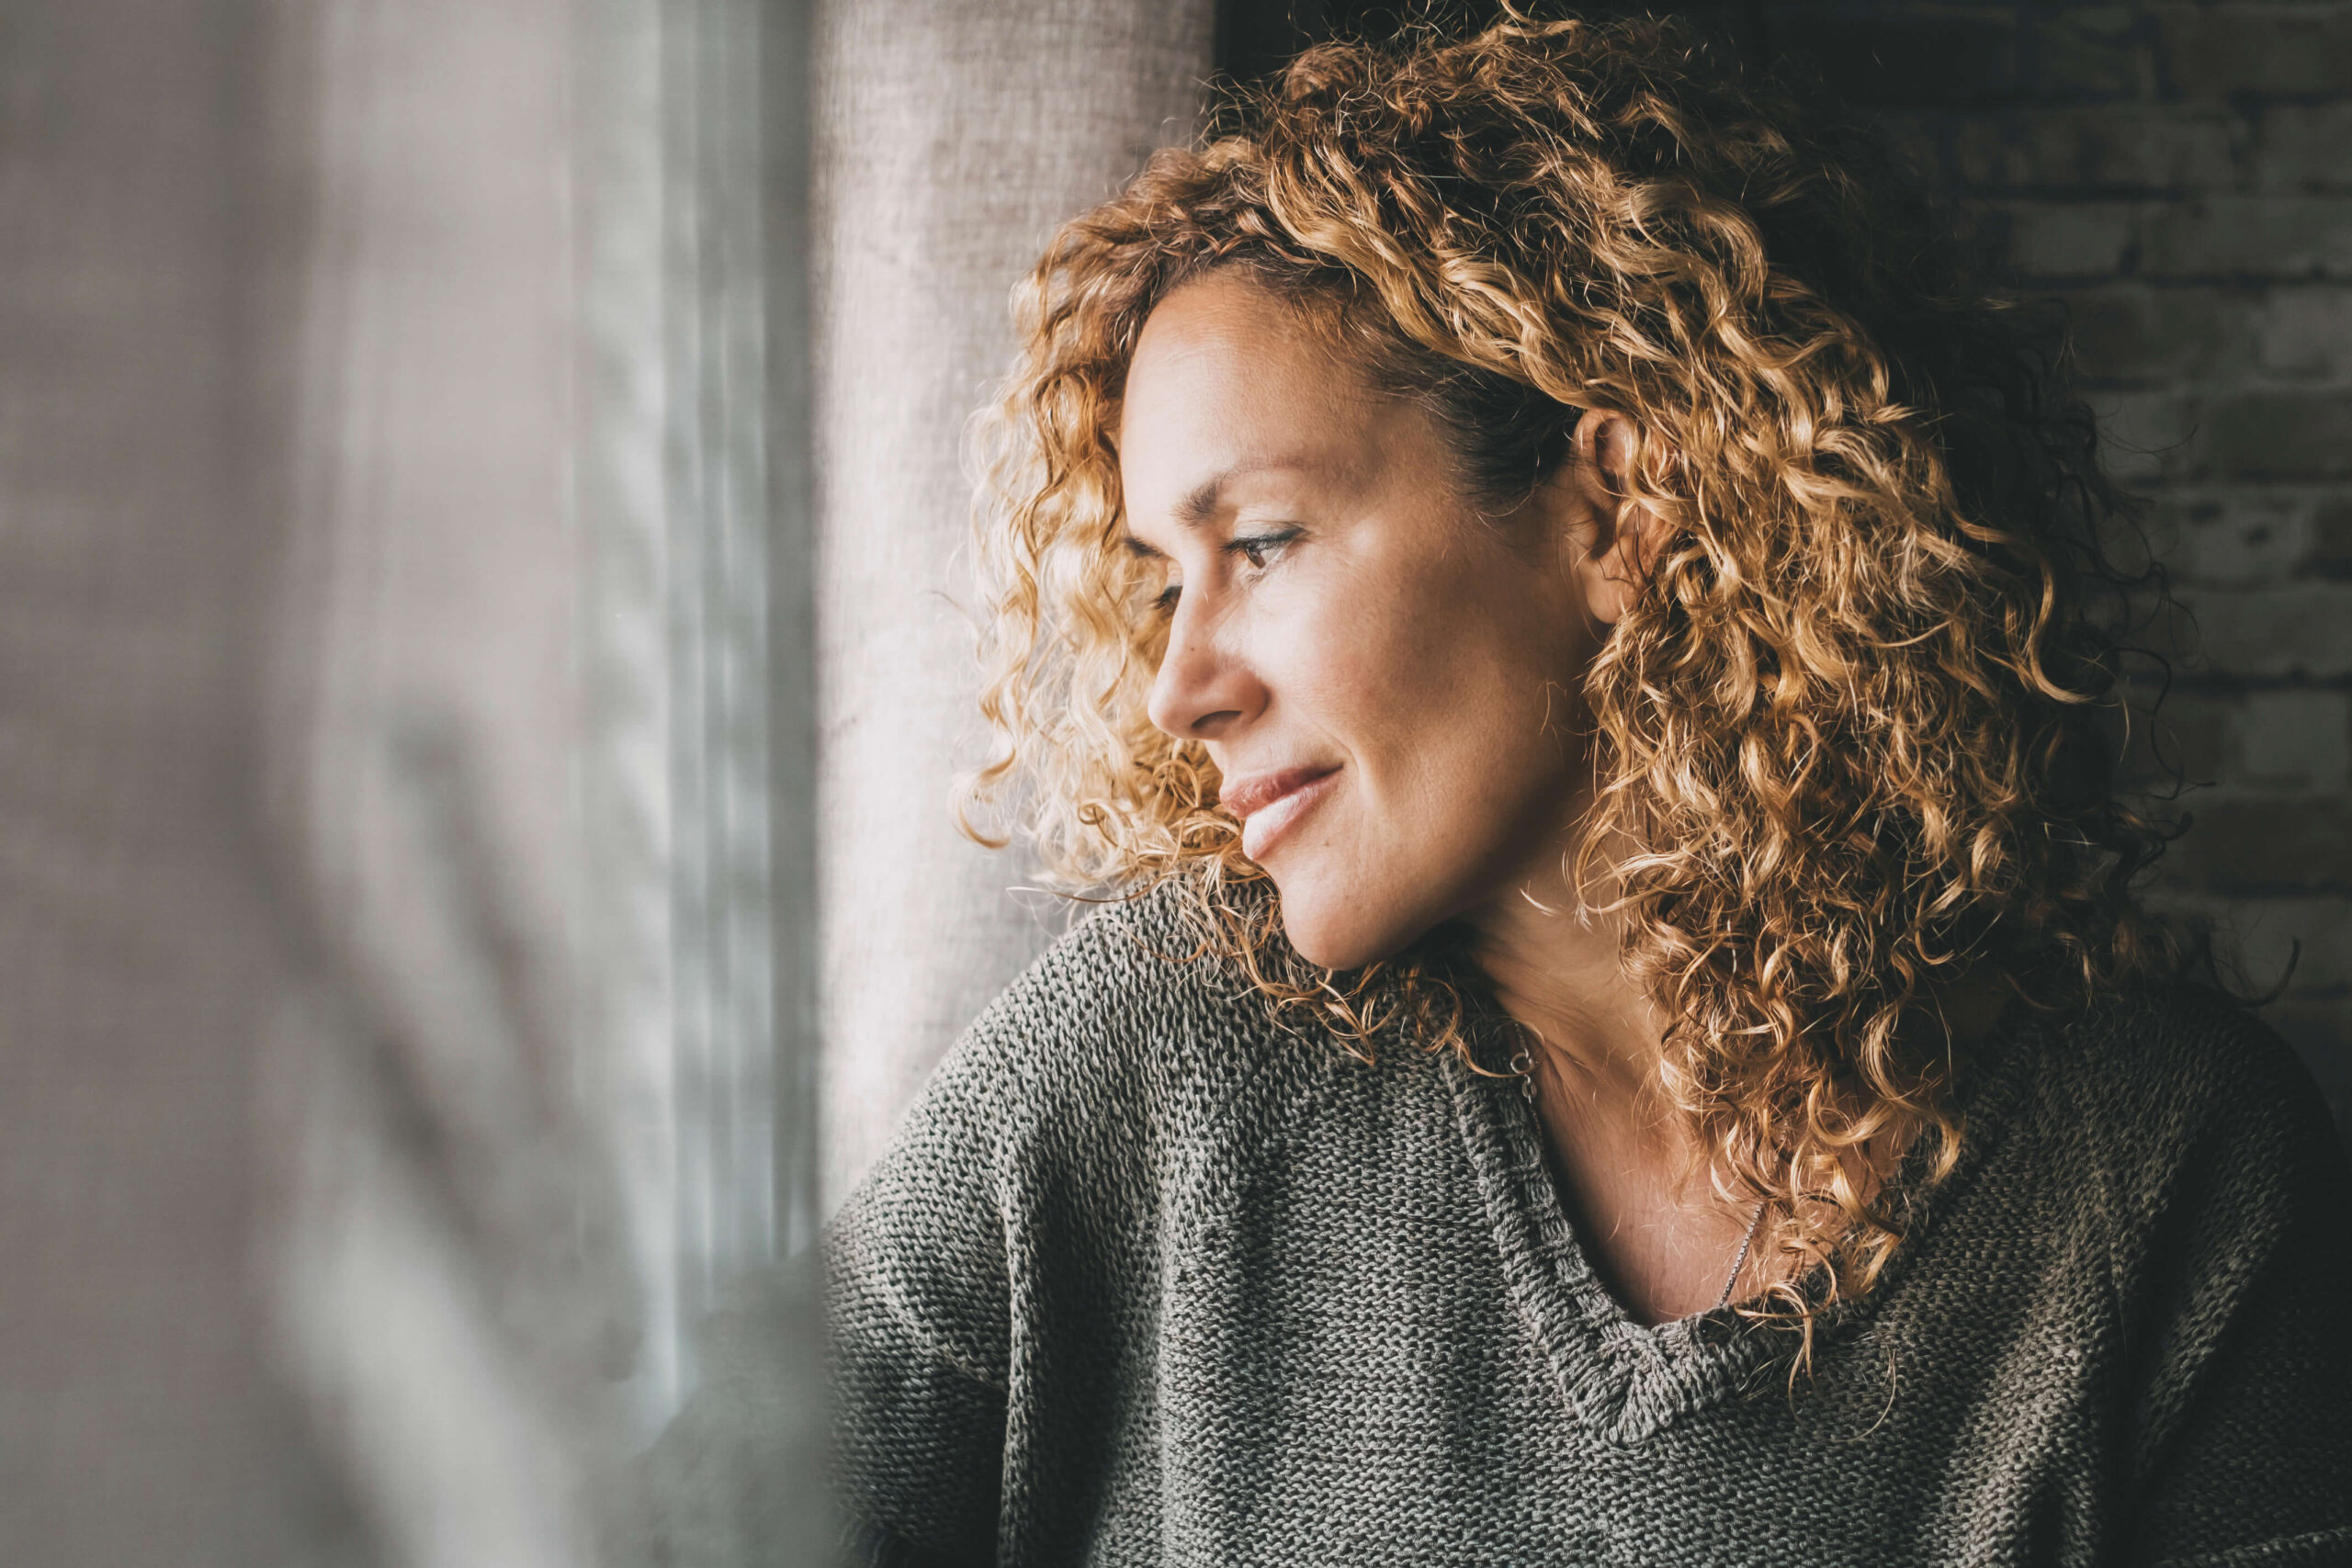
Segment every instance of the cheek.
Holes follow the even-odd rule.
[[[1549,824],[1532,820],[1566,805],[1572,695],[1557,671],[1533,659],[1532,649],[1474,644],[1448,649],[1420,663],[1419,679],[1398,682],[1396,716],[1385,751],[1380,803],[1393,829],[1435,859],[1481,862]]]
[[[1289,671],[1296,700],[1363,740],[1419,728],[1426,716],[1445,709],[1447,689],[1474,665],[1492,662],[1477,628],[1486,594],[1458,559],[1383,554],[1361,560],[1300,594],[1294,613],[1278,616],[1276,667]]]
[[[1500,571],[1455,575],[1434,570],[1420,573],[1395,593],[1359,595],[1347,614],[1319,617],[1299,656],[1299,701],[1355,753],[1381,805],[1429,817],[1458,800],[1489,805],[1518,788],[1521,775],[1549,775],[1557,769],[1560,736],[1571,729],[1581,670],[1577,650],[1544,604]]]
[[[1384,594],[1366,585],[1336,611],[1300,618],[1285,627],[1278,659],[1292,679],[1276,689],[1297,722],[1334,742],[1355,773],[1345,809],[1334,813],[1310,852],[1278,866],[1286,899],[1326,923],[1432,919],[1455,911],[1419,906],[1456,902],[1551,833],[1569,802],[1580,650],[1523,584],[1494,572],[1476,581],[1424,570]]]

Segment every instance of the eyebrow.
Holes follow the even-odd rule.
[[[1229,468],[1197,486],[1180,502],[1175,510],[1176,517],[1188,526],[1202,526],[1216,516],[1219,498],[1225,485],[1238,473],[1258,470],[1266,466],[1259,465],[1247,469],[1239,468]]]
[[[1218,514],[1223,490],[1229,481],[1240,476],[1271,471],[1302,471],[1313,465],[1293,460],[1239,463],[1207,479],[1189,491],[1173,508],[1176,519],[1190,529],[1205,525]],[[1146,558],[1164,558],[1164,553],[1129,533],[1122,536],[1125,547],[1130,554]]]

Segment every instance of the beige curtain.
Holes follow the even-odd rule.
[[[1110,194],[1157,146],[1192,134],[1211,69],[1214,20],[1210,0],[1020,0],[983,6],[942,0],[843,0],[819,9],[816,160],[820,777],[827,1202],[836,1201],[881,1149],[930,1068],[968,1019],[1065,924],[1055,900],[1018,891],[1025,870],[1016,852],[989,854],[958,837],[946,817],[950,781],[979,744],[967,551],[969,481],[958,460],[961,430],[1011,362],[1008,293],[1058,221]]]

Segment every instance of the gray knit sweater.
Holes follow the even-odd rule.
[[[831,1233],[829,1268],[844,1488],[883,1560],[1024,1564],[1892,1564],[2352,1563],[2352,1174],[2312,1081],[2276,1036],[2212,994],[2189,989],[2058,1028],[2014,1008],[1963,1093],[1969,1130],[1962,1168],[1917,1203],[1913,1236],[1873,1295],[1825,1327],[1812,1376],[1791,1388],[1778,1339],[1720,1310],[1653,1328],[1630,1321],[1597,1280],[1548,1179],[1538,1122],[1515,1085],[1395,1042],[1370,1066],[1277,1030],[1231,970],[1191,950],[1167,895],[1096,916],[1059,942],[972,1025]]]

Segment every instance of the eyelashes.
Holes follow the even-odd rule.
[[[1237,536],[1219,547],[1221,553],[1242,561],[1253,571],[1263,571],[1278,558],[1285,547],[1300,536],[1304,530],[1296,527],[1286,527],[1263,533]],[[1158,614],[1171,615],[1181,598],[1182,583],[1171,583],[1152,598],[1152,606]]]
[[[1288,528],[1258,535],[1238,536],[1223,547],[1226,552],[1244,559],[1255,570],[1263,570],[1283,548],[1297,537],[1300,529]]]

